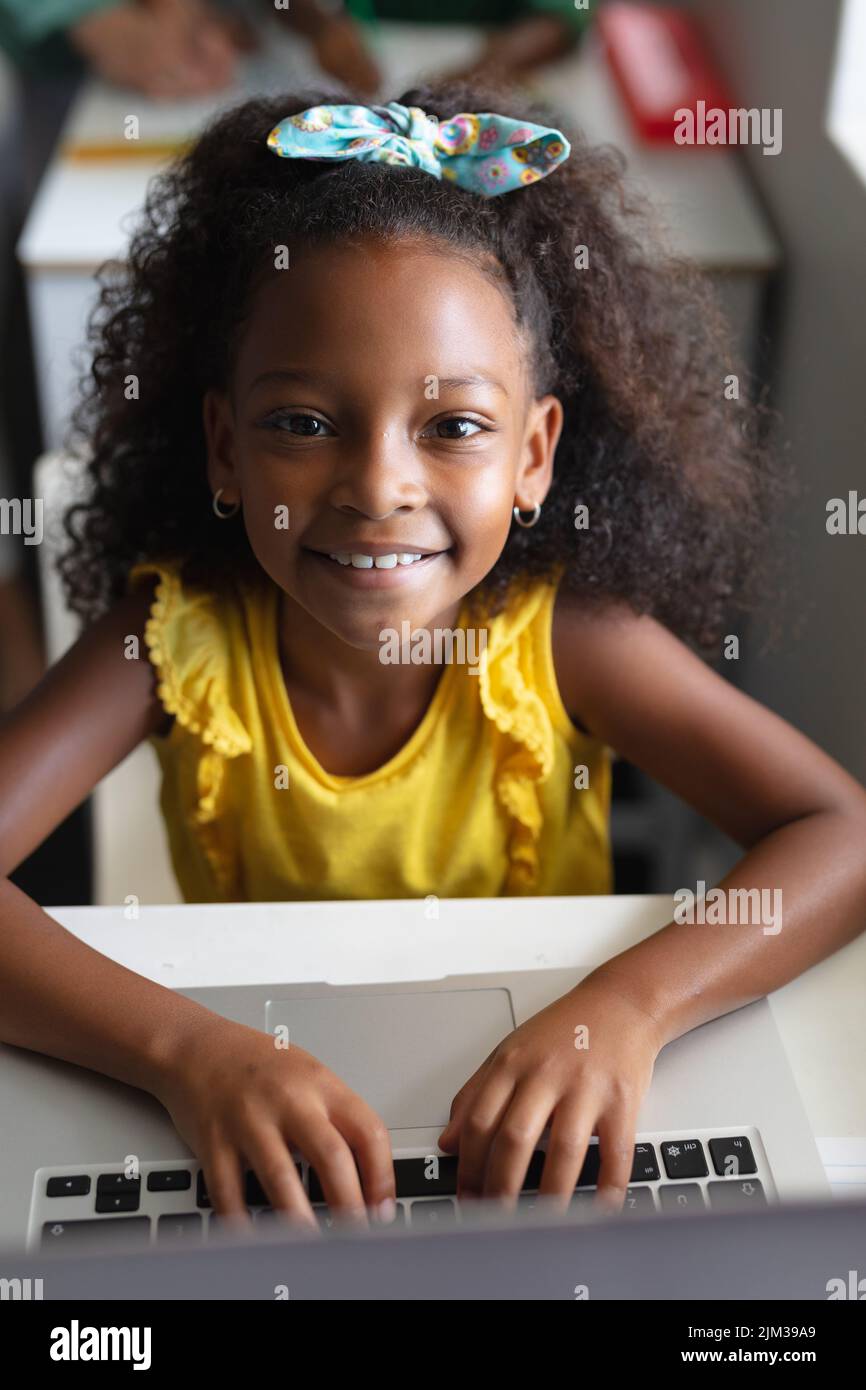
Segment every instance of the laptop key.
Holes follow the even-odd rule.
[[[654,1181],[659,1179],[659,1175],[654,1148],[651,1144],[635,1144],[633,1165],[630,1179],[631,1183]],[[600,1145],[592,1143],[587,1149],[583,1165],[575,1187],[580,1188],[597,1186],[601,1163]],[[535,1153],[524,1187],[534,1188],[540,1184],[540,1171],[535,1182],[530,1180],[536,1160],[541,1160],[542,1167],[546,1155],[542,1153]]]
[[[627,1188],[622,1210],[622,1214],[639,1213],[656,1210],[652,1193],[647,1187],[631,1187]]]
[[[696,1183],[684,1183],[680,1184],[662,1185],[659,1190],[662,1211],[674,1213],[706,1209],[700,1185]]]
[[[140,1198],[139,1190],[129,1192],[105,1193],[97,1193],[95,1204],[95,1212],[102,1214],[107,1214],[119,1212],[131,1212],[139,1210]]]
[[[432,1156],[400,1159],[394,1161],[397,1198],[456,1195],[458,1160],[456,1156]]]
[[[212,1213],[208,1225],[208,1238],[225,1235],[243,1237],[247,1237],[250,1233],[250,1224],[254,1214],[248,1210],[246,1214],[249,1219],[245,1224],[241,1224],[240,1220],[235,1221],[216,1212]]]
[[[518,1211],[525,1210],[532,1210],[536,1208],[541,1200],[540,1195],[536,1192],[522,1192],[518,1195],[517,1204]]]
[[[265,1193],[257,1176],[251,1169],[245,1173],[245,1191],[244,1196],[247,1207],[270,1207],[270,1200]],[[196,1205],[203,1209],[211,1209],[211,1204],[207,1190],[204,1172],[200,1169],[197,1174],[196,1191]],[[295,1167],[299,1180],[303,1177],[300,1163],[296,1163]]]
[[[696,1139],[679,1141],[670,1141],[660,1144],[662,1156],[667,1176],[673,1179],[685,1179],[708,1176],[708,1170],[701,1142]]]
[[[140,1194],[141,1177],[130,1178],[121,1173],[98,1174],[97,1181],[97,1195],[132,1194]]]
[[[522,1191],[535,1191],[540,1185],[546,1155],[544,1151],[537,1150],[532,1154],[522,1186]]]
[[[653,1145],[647,1143],[635,1144],[633,1165],[630,1182],[635,1183],[659,1180],[659,1174],[656,1157]]]
[[[312,1209],[320,1228],[324,1231],[329,1231],[334,1229],[335,1223],[335,1219],[327,1206],[323,1204],[315,1202],[311,1202]]]
[[[597,1185],[600,1168],[600,1154],[598,1144],[593,1144],[588,1147],[581,1171],[576,1184],[578,1188],[588,1187]]]
[[[178,1169],[174,1170],[160,1170],[150,1172],[147,1179],[147,1190],[156,1192],[190,1190],[191,1185],[191,1173],[186,1169]]]
[[[734,1177],[744,1176],[756,1173],[757,1169],[749,1140],[743,1136],[727,1138],[716,1138],[709,1140],[709,1148],[717,1176]]]
[[[252,1213],[256,1227],[283,1229],[287,1231],[297,1230],[300,1228],[297,1220],[284,1211],[267,1206],[255,1208]]]
[[[451,1225],[456,1221],[457,1213],[456,1204],[448,1199],[443,1200],[416,1200],[411,1203],[410,1224],[414,1227],[446,1225]]]
[[[203,1241],[203,1218],[199,1212],[192,1213],[166,1214],[159,1216],[157,1224],[157,1242],[175,1242],[173,1241],[199,1242]]]
[[[373,1223],[368,1212],[365,1218],[343,1211],[334,1212],[324,1203],[311,1203],[314,1215],[321,1229],[325,1231],[339,1230],[344,1231],[355,1231],[359,1229],[369,1229]]]
[[[252,1171],[247,1171],[245,1175],[245,1199],[247,1206],[269,1206],[270,1202],[262,1187],[257,1175]]]
[[[75,1175],[71,1176],[48,1178],[46,1192],[46,1197],[78,1196],[90,1194],[91,1180],[88,1175]]]
[[[754,1178],[742,1181],[730,1180],[724,1181],[714,1181],[709,1183],[707,1189],[711,1207],[716,1210],[742,1210],[751,1206],[767,1206],[767,1201],[761,1182]]]
[[[145,1216],[113,1220],[91,1219],[76,1221],[43,1223],[40,1245],[41,1250],[85,1250],[96,1249],[106,1246],[140,1245],[149,1243],[150,1231],[150,1220]]]

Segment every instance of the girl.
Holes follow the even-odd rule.
[[[567,1203],[593,1132],[600,1140],[599,1201],[619,1206],[628,1182],[637,1112],[660,1048],[684,1032],[774,990],[857,935],[866,917],[866,794],[830,757],[703,664],[760,591],[752,566],[783,493],[781,475],[757,447],[751,408],[724,398],[728,364],[707,295],[684,268],[662,261],[624,194],[617,158],[531,121],[504,96],[443,84],[386,107],[320,106],[310,96],[251,102],[224,115],[156,186],[126,267],[108,276],[97,321],[91,391],[81,419],[92,450],[89,497],[70,514],[62,578],[86,632],[5,725],[0,736],[0,871],[8,873],[141,739],[151,738],[164,770],[162,802],[177,876],[188,900],[608,893],[610,749],[643,767],[741,844],[746,854],[719,887],[781,891],[785,929],[674,923],[611,961],[502,1041],[456,1096],[441,1148],[459,1154],[458,1193],[515,1200],[539,1135],[551,1125],[541,1192]],[[2,1039],[105,1072],[155,1094],[202,1163],[215,1209],[243,1221],[242,1168],[254,1167],[273,1205],[291,1219],[313,1221],[289,1153],[298,1148],[318,1171],[330,1207],[387,1221],[394,1213],[394,1172],[383,1122],[318,1061],[141,978],[86,947],[5,881],[1,896]],[[423,636],[453,644],[424,660]],[[589,1027],[592,1049],[574,1049],[576,1025]]]

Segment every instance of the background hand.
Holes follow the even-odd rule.
[[[348,86],[364,95],[371,96],[377,92],[382,80],[382,75],[374,59],[367,48],[362,29],[349,16],[339,16],[328,20],[311,38],[318,63],[322,69]]]
[[[130,88],[156,99],[174,99],[202,95],[225,88],[233,79],[241,31],[232,27],[203,0],[148,0],[141,4],[123,3],[87,16],[67,30],[68,40],[99,76],[119,86]]]

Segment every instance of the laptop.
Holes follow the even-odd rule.
[[[570,968],[453,976],[433,981],[357,985],[295,984],[186,989],[179,992],[232,1020],[283,1036],[317,1056],[371,1104],[390,1128],[399,1200],[396,1227],[417,1232],[457,1228],[474,1219],[478,1204],[456,1203],[456,1160],[436,1145],[455,1093],[507,1033],[574,986],[583,973]],[[6,1130],[0,1169],[0,1248],[47,1255],[201,1245],[226,1234],[212,1208],[200,1166],[154,1097],[96,1073],[26,1050],[0,1044],[0,1113],[20,1119]],[[826,1175],[766,998],[694,1030],[663,1049],[639,1115],[631,1182],[620,1219],[759,1210],[787,1202],[830,1197]],[[599,1156],[594,1138],[572,1199],[575,1219],[594,1219]],[[246,1174],[246,1198],[256,1231],[286,1233],[252,1172]],[[527,1171],[515,1221],[545,1206],[537,1194],[547,1137],[545,1131]],[[299,1171],[325,1234],[341,1234],[312,1169],[298,1153]]]
[[[523,1223],[489,1222],[487,1228],[457,1223],[448,1234],[377,1228],[366,1233],[332,1235],[329,1239],[265,1239],[170,1250],[161,1245],[137,1252],[23,1256],[10,1261],[0,1254],[0,1276],[9,1279],[12,1297],[50,1301],[121,1300],[145,1310],[151,1300],[295,1301],[302,1300],[622,1300],[711,1301],[731,1308],[734,1301],[757,1300],[766,1311],[782,1300],[837,1301],[863,1299],[863,1251],[866,1246],[866,1201],[780,1205],[719,1217],[708,1211],[682,1219],[676,1217],[606,1218],[575,1229],[564,1214],[549,1224],[531,1216]],[[143,1312],[139,1321],[153,1322],[154,1314]]]

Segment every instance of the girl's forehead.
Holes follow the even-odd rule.
[[[285,266],[269,272],[254,294],[237,359],[238,370],[252,369],[263,355],[292,351],[347,360],[360,351],[390,363],[397,354],[404,360],[432,361],[435,356],[484,358],[504,374],[521,372],[524,347],[510,298],[485,268],[465,255],[426,245],[355,242],[317,247],[301,247],[294,256],[290,247]]]

